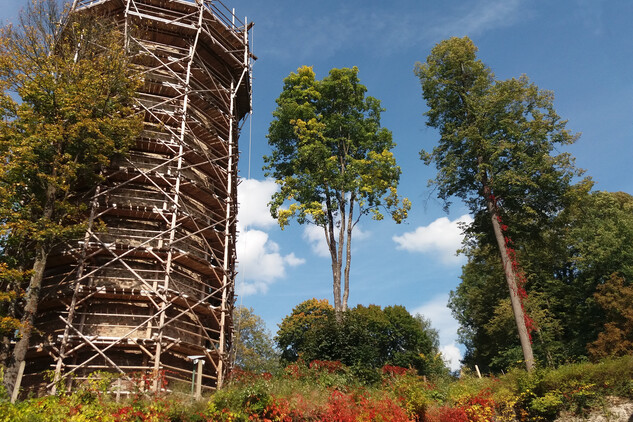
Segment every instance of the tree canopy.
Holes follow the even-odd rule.
[[[244,370],[258,373],[265,372],[273,372],[279,367],[279,354],[275,349],[275,345],[271,335],[267,329],[265,323],[260,316],[256,315],[253,309],[241,306],[237,306],[233,312],[233,319],[235,327],[235,333],[232,347],[233,361],[236,366]]]
[[[323,228],[332,261],[334,308],[338,315],[347,308],[352,236],[353,230],[361,217],[368,214],[377,220],[383,219],[383,213],[387,211],[396,222],[401,222],[406,216],[411,202],[398,196],[397,187],[401,171],[391,151],[395,145],[390,131],[380,126],[381,107],[379,100],[365,95],[367,90],[359,81],[357,68],[332,69],[324,79],[318,81],[311,67],[303,66],[287,77],[269,128],[268,139],[273,153],[265,158],[267,175],[273,177],[280,186],[280,191],[274,194],[270,203],[271,214],[277,219],[282,228],[294,217],[300,224],[314,224]]]
[[[359,305],[344,312],[341,322],[337,323],[334,316],[334,310],[326,300],[310,299],[299,304],[280,324],[276,339],[278,345],[282,352],[282,359],[287,362],[293,362],[300,358],[307,362],[315,360],[325,360],[340,361],[361,374],[369,374],[386,365],[415,368],[419,374],[425,375],[445,373],[447,370],[439,352],[439,339],[437,331],[432,329],[429,322],[419,315],[413,316],[403,306],[389,306],[384,308],[374,305],[365,306]]]
[[[435,46],[424,64],[417,64],[416,69],[429,110],[425,114],[428,118],[427,126],[439,129],[441,139],[431,152],[421,151],[421,157],[426,164],[434,163],[438,171],[435,179],[430,182],[448,207],[454,197],[462,199],[475,217],[475,224],[470,230],[471,234],[485,234],[496,243],[510,293],[511,303],[527,368],[531,369],[534,364],[529,336],[532,322],[525,312],[523,301],[525,295],[523,275],[518,265],[517,252],[526,233],[535,233],[563,208],[563,200],[573,178],[577,173],[569,153],[554,154],[556,146],[574,143],[576,137],[565,128],[566,122],[559,117],[553,106],[553,93],[540,89],[525,76],[504,80],[497,80],[492,72],[476,55],[477,49],[470,39],[465,37],[445,40]]]

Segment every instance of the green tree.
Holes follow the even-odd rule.
[[[235,329],[234,342],[232,348],[232,355],[235,366],[245,370],[259,373],[264,372],[274,372],[278,369],[279,363],[279,354],[275,349],[275,344],[262,318],[255,314],[253,309],[239,306],[233,310],[233,318]]]
[[[316,359],[332,360],[333,352],[333,347],[336,343],[337,334],[334,330],[334,309],[325,298],[321,300],[314,298],[305,301],[296,306],[289,315],[284,318],[279,327],[275,340],[281,352],[281,359],[286,362],[294,362],[303,354],[309,354],[302,357],[308,361]],[[321,337],[328,341],[320,341]]]
[[[572,360],[598,356],[588,344],[594,343],[599,337],[604,340],[615,339],[615,333],[626,332],[626,323],[616,312],[626,312],[626,308],[618,308],[619,301],[605,302],[613,288],[603,290],[614,283],[611,279],[614,273],[626,280],[633,276],[633,197],[623,192],[586,192],[586,185],[571,194],[564,209],[538,235],[526,239],[522,244],[521,263],[529,275],[527,286],[528,298],[525,306],[535,323],[533,347],[536,358],[553,366]],[[499,260],[490,244],[485,242],[472,242],[466,250],[469,259],[463,270],[461,283],[451,295],[450,307],[460,323],[460,339],[466,346],[465,363],[499,372],[513,365],[521,354],[516,345],[516,335],[512,334],[507,295],[502,294],[503,279]],[[624,288],[621,295],[627,296]]]
[[[607,309],[599,303],[594,295],[602,285],[608,284],[614,273],[628,282],[633,279],[633,196],[623,192],[609,192],[597,191],[579,197],[560,217],[566,228],[561,237],[561,241],[566,247],[567,256],[561,263],[561,280],[553,294],[566,299],[559,306],[561,316],[565,319],[566,335],[569,348],[577,355],[586,355],[588,343],[595,341],[609,318]]]
[[[520,245],[519,234],[540,229],[561,209],[561,201],[576,171],[568,154],[552,155],[556,144],[572,144],[576,138],[565,129],[565,121],[561,120],[553,108],[553,94],[539,89],[524,76],[517,79],[496,80],[490,69],[476,57],[477,47],[466,37],[445,40],[434,47],[426,62],[416,66],[416,73],[422,84],[423,96],[429,108],[425,114],[428,118],[427,125],[440,130],[440,142],[430,153],[423,150],[420,155],[426,164],[435,163],[438,172],[431,184],[437,188],[438,195],[449,207],[452,197],[461,198],[469,207],[479,232],[492,234],[500,255],[526,366],[530,371],[535,364],[528,329],[529,321],[526,317],[521,301],[522,291],[521,275],[517,270],[514,252],[508,243],[510,237]],[[508,224],[514,215],[513,224]]]
[[[363,306],[359,305],[344,312],[341,321],[337,323],[333,309],[327,302],[311,299],[300,304],[281,322],[276,339],[285,361],[294,361],[300,358],[308,362],[315,360],[329,360],[340,361],[359,373],[366,374],[387,365],[391,365],[414,368],[421,374],[446,374],[447,370],[439,352],[439,339],[437,331],[431,328],[429,321],[418,315],[413,317],[403,306],[390,306],[383,308],[376,305]]]
[[[138,84],[123,48],[123,37],[101,20],[69,16],[59,11],[55,1],[35,1],[23,11],[16,26],[5,26],[0,33],[0,81],[2,92],[0,112],[4,118],[1,124],[0,156],[3,166],[0,176],[0,221],[5,251],[19,258],[15,268],[28,272],[29,278],[23,301],[20,334],[12,354],[12,362],[6,373],[5,382],[10,392],[19,366],[24,359],[33,327],[44,270],[49,254],[54,247],[84,229],[84,221],[88,200],[101,179],[100,172],[116,154],[123,154],[141,128],[141,120],[131,117],[133,96]],[[12,95],[20,97],[20,101],[14,101]]]
[[[283,228],[293,216],[300,224],[309,223],[323,228],[331,259],[333,279],[334,308],[338,319],[347,308],[351,257],[352,231],[362,215],[371,214],[375,220],[381,220],[385,210],[399,223],[406,217],[411,202],[398,196],[397,187],[401,171],[391,151],[395,145],[390,131],[380,126],[381,105],[379,100],[365,95],[366,87],[360,83],[357,68],[332,69],[328,76],[318,81],[311,67],[302,67],[285,79],[283,90],[278,99],[269,130],[268,141],[273,150],[270,156],[265,157],[267,176],[272,176],[281,187],[280,192],[274,194],[270,203],[271,213]]]

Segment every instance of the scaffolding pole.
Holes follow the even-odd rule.
[[[139,388],[158,391],[191,382],[192,368],[187,356],[200,356],[195,393],[221,387],[228,367],[233,328],[231,316],[234,302],[237,172],[239,124],[251,110],[252,55],[248,35],[252,26],[240,20],[219,1],[197,0],[74,0],[71,13],[91,14],[116,21],[124,34],[125,48],[144,81],[136,96],[136,110],[144,119],[144,128],[127,156],[114,161],[92,196],[85,235],[54,250],[46,270],[36,327],[42,335],[30,347],[22,385],[31,391],[54,392],[65,381],[67,389],[100,371],[122,374],[113,387],[118,396]],[[152,378],[150,385],[143,386],[136,373]],[[43,371],[53,369],[53,381],[42,379]]]

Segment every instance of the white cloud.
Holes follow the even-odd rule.
[[[238,262],[238,294],[245,296],[258,293],[267,293],[270,284],[279,279],[285,277],[287,268],[305,264],[305,259],[297,257],[294,253],[285,255],[281,253],[279,245],[270,239],[268,233],[262,230],[248,228],[257,227],[261,229],[273,229],[278,223],[271,217],[267,204],[270,200],[273,193],[278,190],[277,184],[271,180],[243,179],[238,186],[238,199],[240,204],[238,229],[239,233],[236,246]]]
[[[420,226],[415,231],[405,233],[400,236],[393,236],[393,240],[398,244],[397,248],[411,252],[428,253],[438,257],[444,264],[449,265],[458,264],[462,262],[462,257],[456,256],[456,252],[461,246],[463,235],[460,223],[470,224],[473,220],[470,216],[466,214],[452,221],[445,217],[438,218],[427,226]]]
[[[272,180],[242,179],[238,187],[238,195],[239,209],[238,218],[241,227],[251,227],[268,228],[276,225],[278,223],[271,216],[267,205],[270,200],[272,195],[278,190],[278,185]]]
[[[523,13],[520,8],[522,0],[482,0],[475,5],[469,4],[465,6],[461,15],[449,16],[441,20],[429,31],[435,38],[445,38],[450,36],[465,35],[473,36],[495,28],[511,26]]]
[[[305,263],[304,259],[296,257],[294,253],[286,255],[282,255],[278,244],[270,239],[267,233],[259,230],[248,230],[240,234],[237,245],[238,270],[244,283],[238,283],[238,293],[244,295],[259,293],[266,293],[270,284],[276,280],[285,277],[287,266],[297,266]]]
[[[357,241],[364,240],[370,237],[371,233],[372,232],[362,230],[358,225],[354,227],[353,232],[353,241]]]
[[[296,257],[294,253],[289,253],[291,254],[284,256],[284,261],[290,266],[296,266],[301,265],[305,263],[305,259]]]
[[[456,346],[455,342],[451,344],[447,345],[441,347],[440,350],[442,354],[443,359],[447,364],[451,371],[456,371],[460,369],[462,356],[460,349]]]
[[[330,253],[326,241],[324,231],[322,227],[311,224],[305,226],[303,234],[303,237],[311,246],[312,251],[318,256],[323,257],[329,257]]]
[[[258,293],[265,293],[268,289],[268,284],[264,282],[258,281],[251,281],[243,283],[237,283],[237,294],[241,296],[245,296],[254,295]]]
[[[412,314],[420,314],[431,321],[431,326],[439,331],[440,350],[452,371],[460,368],[461,350],[457,347],[457,331],[460,325],[453,317],[450,310],[447,306],[449,298],[448,294],[443,294],[433,298],[417,308],[413,309]]]

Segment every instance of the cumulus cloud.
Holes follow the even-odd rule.
[[[277,223],[271,216],[267,205],[270,200],[272,195],[279,189],[278,185],[272,180],[243,179],[238,186],[238,190],[239,212],[238,217],[241,227],[249,227],[253,226],[261,228],[267,228],[275,226]]]
[[[452,221],[446,217],[442,217],[437,219],[426,226],[420,226],[415,231],[405,233],[400,236],[393,236],[393,240],[398,244],[397,248],[411,252],[428,253],[438,257],[440,261],[447,265],[459,264],[463,258],[456,256],[456,251],[460,248],[463,237],[462,229],[460,228],[460,224],[469,224],[473,222],[472,217],[466,214]]]
[[[462,355],[460,350],[455,343],[450,343],[452,344],[442,346],[440,349],[443,359],[451,371],[455,371],[460,370],[461,364]]]
[[[240,288],[239,293],[243,295],[258,293],[267,293],[269,284],[280,278],[285,277],[287,266],[297,266],[305,263],[304,259],[296,257],[294,253],[282,255],[278,244],[270,239],[266,232],[258,230],[248,230],[240,235],[237,244],[237,253],[239,270],[246,281]]]
[[[238,283],[238,294],[246,296],[248,295],[267,292],[270,284],[279,279],[285,277],[287,268],[305,264],[305,259],[298,257],[293,253],[287,254],[282,253],[278,244],[271,239],[266,231],[260,229],[272,229],[278,224],[270,215],[267,204],[270,200],[271,196],[279,187],[271,180],[243,179],[238,188],[238,199],[240,204],[238,229],[239,233],[236,246],[237,252],[239,279],[243,281]],[[259,229],[252,229],[248,227],[258,227]]]
[[[431,326],[439,331],[440,349],[444,359],[452,370],[459,369],[462,356],[460,349],[457,346],[457,331],[459,327],[458,323],[453,317],[450,310],[447,306],[449,298],[448,294],[442,294],[435,297],[418,307],[412,310],[411,314],[420,314],[431,321]]]

